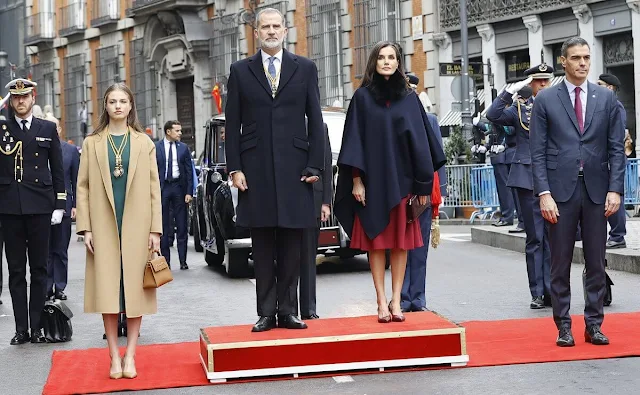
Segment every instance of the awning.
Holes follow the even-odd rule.
[[[441,127],[452,126],[460,126],[462,125],[461,116],[461,111],[451,110],[438,122]]]

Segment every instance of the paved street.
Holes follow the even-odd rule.
[[[332,378],[291,380],[264,383],[238,384],[142,392],[157,394],[329,394],[555,394],[635,394],[640,383],[640,358],[625,359],[524,365],[401,373],[358,375],[351,376],[352,381],[339,383]],[[470,243],[470,232],[468,226],[449,226],[443,228],[443,242],[438,249],[430,251],[428,274],[428,306],[454,321],[499,319],[550,316],[550,309],[533,311],[528,308],[529,300],[524,258],[522,254]],[[198,340],[198,329],[205,326],[248,324],[255,322],[255,285],[248,279],[229,279],[219,270],[213,270],[206,266],[202,254],[196,253],[191,245],[188,260],[191,269],[187,271],[174,270],[174,282],[159,290],[159,314],[143,318],[141,344],[193,341]],[[0,318],[0,394],[40,394],[49,372],[52,350],[59,349],[105,347],[101,316],[83,314],[84,246],[73,237],[70,248],[69,304],[75,315],[73,340],[67,344],[10,346],[9,341],[15,331],[7,282],[6,262]],[[319,267],[318,288],[318,314],[323,317],[376,314],[375,295],[366,259],[362,256],[342,263],[325,263]],[[606,312],[636,311],[640,305],[639,275],[611,271],[610,275],[615,284],[613,288],[613,304]],[[575,266],[573,270],[573,314],[580,314],[584,306],[582,302],[581,267]],[[174,260],[177,264],[177,252],[173,249]],[[109,358],[106,348],[104,358]]]

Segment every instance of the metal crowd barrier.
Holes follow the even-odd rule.
[[[640,205],[640,188],[639,184],[640,176],[639,167],[640,163],[640,159],[628,159],[627,161],[625,177],[624,194],[624,205],[632,205],[636,206]]]

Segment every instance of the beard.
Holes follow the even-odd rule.
[[[272,49],[281,48],[284,40],[284,37],[281,38],[276,40],[267,41],[269,40],[260,40],[259,39],[261,48],[270,49]]]

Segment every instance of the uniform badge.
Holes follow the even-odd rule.
[[[14,141],[13,137],[10,137],[9,142],[11,143],[15,142]]]
[[[10,151],[11,149],[10,143],[9,145],[8,143],[5,147],[6,152],[7,151]]]
[[[52,141],[52,139],[50,138],[40,137],[36,137],[36,141]]]
[[[547,70],[547,66],[546,64],[542,64],[539,68],[539,71],[544,72]]]
[[[3,130],[6,130],[7,129],[6,125],[3,124],[2,127]]]
[[[24,89],[24,85],[23,81],[19,80],[18,80],[16,84],[16,88],[19,90],[20,90]]]

